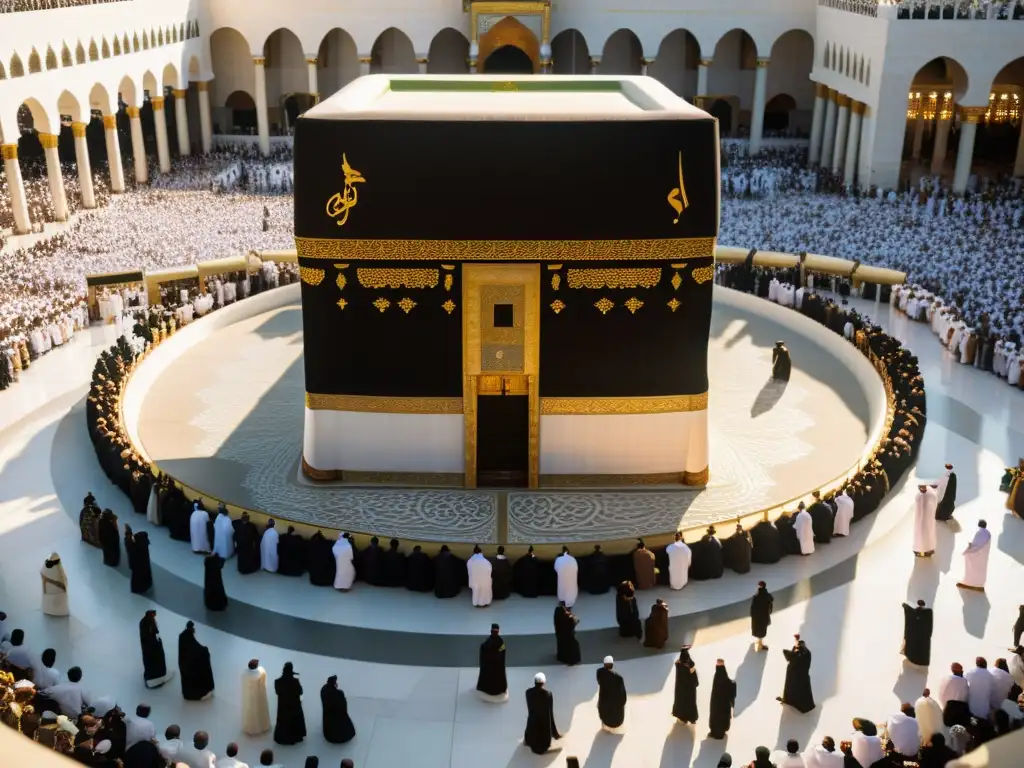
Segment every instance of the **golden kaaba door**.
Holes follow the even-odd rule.
[[[540,264],[509,265],[465,264],[463,268],[463,353],[465,440],[465,486],[471,488],[482,486],[520,486],[537,487],[539,472],[539,333]]]

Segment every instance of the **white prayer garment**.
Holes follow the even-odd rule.
[[[46,667],[40,659],[37,664],[33,664],[35,687],[39,690],[57,685],[62,681],[63,677],[60,671],[51,667]]]
[[[975,717],[984,719],[988,718],[991,708],[992,684],[992,678],[987,668],[975,667],[965,672],[964,677],[969,685],[968,696],[968,703],[971,714]]]
[[[247,669],[243,672],[242,681],[242,724],[244,733],[250,736],[258,736],[270,730],[271,724],[266,684],[266,672],[261,666],[254,669]]]
[[[208,513],[204,510],[200,509],[198,503],[194,503],[194,510],[190,519],[190,532],[192,551],[198,553],[207,553],[211,551],[208,529],[209,517]]]
[[[943,678],[939,685],[938,694],[938,702],[944,707],[951,701],[959,701],[968,702],[969,685],[965,677],[950,674]]]
[[[156,732],[155,725],[149,720],[138,715],[128,714],[124,719],[126,730],[126,748],[129,748],[135,744],[142,741],[153,741],[156,737]]]
[[[889,718],[887,725],[888,735],[898,753],[905,756],[916,756],[921,744],[921,735],[918,721],[913,717],[907,715],[902,712],[898,712]]]
[[[811,554],[815,551],[812,519],[809,513],[806,509],[802,509],[797,514],[794,522],[794,526],[800,545],[802,555],[806,555]]]
[[[69,612],[67,590],[67,579],[63,567],[57,554],[53,552],[41,570],[43,596],[42,601],[42,613],[53,616],[67,616]]]
[[[277,573],[279,564],[278,555],[278,545],[279,535],[276,528],[267,528],[261,539],[260,545],[261,565],[262,570]]]
[[[994,666],[988,669],[992,678],[991,695],[991,707],[995,709],[1000,707],[1002,703],[1006,698],[1014,683],[1013,679],[1009,672]]]
[[[806,768],[806,765],[802,756],[798,754],[787,754],[782,757],[778,763],[778,768]]]
[[[216,768],[249,768],[248,764],[240,761],[236,758],[224,756],[217,757]]]
[[[933,553],[936,547],[936,520],[935,515],[938,502],[937,494],[933,489],[926,487],[915,496],[915,506],[913,548],[914,552],[921,555]]]
[[[161,525],[161,520],[159,510],[157,483],[153,483],[147,505],[147,514],[146,512],[147,521],[155,525]]]
[[[213,551],[226,561],[233,555],[235,550],[233,537],[234,533],[234,528],[230,516],[225,513],[219,513],[214,523],[214,542]]]
[[[353,560],[354,555],[350,541],[344,536],[340,536],[332,549],[336,565],[336,573],[334,583],[335,589],[346,590],[351,588],[356,575]]]
[[[158,750],[164,759],[176,765],[178,756],[181,751],[183,744],[181,739],[172,739],[164,741],[162,740],[157,743]]]
[[[804,754],[804,761],[806,768],[843,768],[844,760],[844,754],[837,748],[832,752],[827,751],[822,744],[817,744],[807,750]]]
[[[885,757],[883,747],[879,736],[867,736],[858,731],[853,734],[851,738],[851,751],[853,756],[861,766],[871,766]]]
[[[848,536],[850,532],[850,526],[854,513],[854,501],[844,491],[835,497],[836,511],[833,534],[835,536]]]
[[[75,683],[68,681],[41,691],[44,695],[54,700],[60,708],[61,713],[73,719],[77,719],[85,705],[86,695],[80,683]]]
[[[468,584],[472,593],[472,604],[476,607],[483,607],[488,605],[493,601],[492,578],[492,564],[479,552],[475,552],[467,562]]]
[[[942,501],[947,488],[952,470],[946,469],[940,479],[938,480],[936,490],[936,497],[938,502]]]
[[[1015,653],[1008,660],[1008,667],[1015,683],[1024,689],[1024,659]]]
[[[177,759],[179,763],[183,763],[192,768],[215,768],[216,762],[216,758],[213,752],[207,748],[201,750],[197,749],[191,744],[184,744],[179,752]]]
[[[942,708],[937,701],[929,696],[921,696],[915,703],[915,717],[918,722],[922,746],[928,744],[933,734],[940,733],[945,739],[948,735],[944,725]]]
[[[576,559],[566,551],[555,560],[554,567],[557,577],[557,599],[565,602],[566,607],[570,608],[574,605],[578,596],[578,565]]]
[[[673,590],[681,590],[688,583],[688,570],[691,563],[692,555],[691,550],[681,539],[668,545],[666,550],[669,561],[669,569],[670,585]]]
[[[991,540],[991,533],[985,528],[979,527],[972,541],[964,552],[964,577],[960,583],[967,588],[983,591],[986,579]]]

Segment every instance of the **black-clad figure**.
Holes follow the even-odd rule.
[[[278,573],[287,576],[301,576],[306,572],[307,542],[303,537],[295,532],[294,526],[289,526],[286,533],[281,534],[278,543],[278,556],[279,562]]]
[[[616,617],[620,637],[642,639],[642,627],[633,584],[627,580],[619,584],[616,600]]]
[[[753,527],[750,532],[752,546],[751,559],[753,563],[764,564],[773,564],[779,561],[784,555],[780,530],[772,522],[762,521]]]
[[[778,700],[783,703],[793,707],[802,713],[810,712],[815,708],[810,677],[811,653],[800,636],[795,635],[796,645],[791,649],[782,651],[788,663],[783,694]]]
[[[813,496],[814,500],[807,510],[812,519],[812,530],[815,543],[830,543],[834,528],[834,515],[831,508],[821,498],[820,491],[814,491]]]
[[[145,593],[151,588],[153,583],[148,534],[144,531],[133,535],[130,540],[126,537],[125,545],[131,573],[130,586],[132,593],[139,594]]]
[[[540,587],[540,567],[532,545],[528,549],[527,554],[517,559],[513,566],[513,580],[514,590],[520,595],[527,598],[535,598],[539,595]]]
[[[361,552],[357,564],[357,575],[363,581],[374,586],[384,586],[383,551],[380,547],[378,537],[373,536],[366,549]]]
[[[274,685],[277,698],[277,718],[273,738],[276,744],[289,745],[300,743],[306,737],[306,728],[301,699],[303,691],[300,683],[293,669],[293,663],[289,662],[284,665],[282,676],[276,680]]]
[[[746,532],[741,524],[737,524],[736,531],[728,538],[724,540],[722,548],[723,565],[736,573],[745,574],[751,570],[752,556],[752,547],[750,535]]]
[[[97,547],[102,547],[99,535],[99,521],[102,513],[91,491],[83,500],[83,506],[80,512],[79,521],[82,540],[87,543]]]
[[[691,553],[691,562],[689,570],[689,577],[694,580],[705,580],[721,578],[724,573],[724,564],[721,541],[717,538],[715,529],[712,525],[700,540],[690,545]]]
[[[580,663],[581,659],[580,645],[575,635],[576,626],[579,620],[565,604],[562,600],[554,610],[554,626],[556,638],[556,657],[558,661],[569,666]]]
[[[243,513],[239,519],[235,521],[235,543],[237,558],[237,568],[239,573],[244,575],[254,573],[260,570],[260,535],[256,526],[251,521],[247,513]]]
[[[384,585],[390,587],[403,587],[406,582],[406,555],[400,551],[400,541],[392,538],[389,543],[389,548],[383,555],[383,577]]]
[[[534,687],[526,691],[526,698],[528,714],[524,737],[524,744],[536,754],[543,754],[550,748],[552,740],[562,738],[555,723],[553,709],[553,696],[545,687],[546,678],[541,672],[534,677]]]
[[[412,591],[424,593],[432,591],[434,584],[434,573],[433,566],[430,556],[423,552],[420,545],[415,545],[412,553],[408,556],[406,566],[406,588]]]
[[[697,671],[694,663],[689,653],[690,646],[682,646],[679,657],[674,663],[675,676],[674,696],[672,714],[676,719],[685,724],[692,724],[698,721],[698,713],[696,691],[699,684]]]
[[[206,557],[204,563],[204,603],[207,610],[216,611],[225,610],[228,604],[228,600],[223,582],[222,573],[225,563],[224,559],[215,553]]]
[[[625,719],[625,710],[627,699],[627,694],[623,678],[620,674],[614,671],[614,659],[609,656],[604,659],[603,666],[597,670],[596,676],[599,689],[598,701],[597,706],[600,719],[604,728],[614,731],[621,728]]]
[[[593,554],[583,557],[580,561],[579,583],[582,590],[590,594],[605,594],[611,589],[612,581],[607,557],[603,552],[599,544],[594,546]]]
[[[156,621],[156,610],[148,610],[140,622],[139,629],[144,671],[144,680],[147,688],[157,688],[164,684],[172,677],[174,673],[168,674],[164,650]]]
[[[716,667],[712,685],[712,689],[709,712],[709,737],[715,739],[723,739],[730,728],[736,694],[736,682],[729,678],[725,665],[724,660],[720,659],[716,663]]]
[[[209,649],[199,643],[195,636],[194,622],[189,621],[179,636],[178,651],[178,664],[183,698],[189,701],[198,701],[210,698],[214,691],[214,682]]]
[[[948,478],[945,488],[937,505],[935,517],[937,521],[947,521],[952,518],[955,509],[955,505],[957,489],[957,478],[956,473],[952,471],[953,467],[951,463],[944,466],[948,472]]]
[[[1019,607],[1019,615],[1013,626],[1013,647],[1015,648],[1020,646],[1020,641],[1023,634],[1024,636],[1024,604]]]
[[[442,545],[439,553],[434,559],[434,593],[436,597],[444,599],[456,597],[459,593],[461,588],[461,575],[456,557],[451,553],[448,545]]]
[[[508,701],[508,690],[505,657],[506,650],[504,641],[500,634],[500,628],[498,624],[492,624],[489,637],[481,644],[479,652],[479,671],[476,689],[484,700],[497,703]]]
[[[322,708],[322,727],[325,740],[330,743],[337,744],[343,744],[352,740],[356,734],[354,725],[348,713],[347,699],[344,693],[338,686],[336,676],[330,676],[320,692]]]
[[[498,546],[496,556],[489,558],[492,566],[492,595],[494,600],[502,600],[510,597],[513,587],[513,575],[512,564],[505,555],[505,550],[504,546]]]
[[[98,534],[103,553],[104,564],[111,567],[118,567],[120,560],[121,536],[118,523],[118,519],[110,509],[106,509],[101,513],[98,524]]]
[[[662,649],[668,641],[669,633],[669,615],[668,606],[662,599],[658,598],[652,607],[649,615],[644,622],[644,646],[653,648]]]
[[[320,530],[317,530],[307,543],[309,580],[312,586],[333,586],[336,573],[336,563],[333,551],[334,542],[327,539]]]
[[[752,635],[755,639],[755,651],[763,651],[769,649],[763,642],[771,622],[771,615],[773,611],[773,596],[768,592],[764,581],[759,581],[757,591],[752,600],[750,611]]]
[[[903,654],[910,663],[921,666],[928,666],[930,662],[930,649],[933,626],[933,609],[926,608],[924,600],[918,600],[916,607],[912,607],[908,604],[903,603],[904,623],[904,633]]]
[[[772,351],[772,379],[778,381],[788,381],[791,373],[791,360],[789,351],[783,341],[777,341]]]

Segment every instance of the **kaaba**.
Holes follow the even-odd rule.
[[[301,279],[306,399],[302,469],[312,480],[457,487],[607,487],[708,482],[707,355],[719,210],[719,142],[717,121],[651,78],[598,76],[369,76],[360,78],[304,114],[294,126],[295,232]]]

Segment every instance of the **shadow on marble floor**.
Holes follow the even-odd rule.
[[[680,766],[690,766],[695,746],[695,729],[701,726],[684,725],[676,721],[663,745],[659,768],[676,768]]]
[[[750,416],[754,419],[772,410],[782,398],[788,385],[788,380],[777,380],[769,378],[758,393],[751,407]]]

